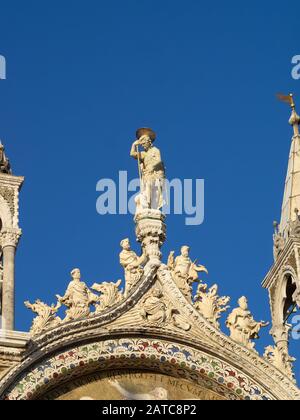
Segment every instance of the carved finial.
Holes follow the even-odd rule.
[[[297,113],[296,111],[296,107],[294,99],[293,94],[286,95],[278,94],[277,97],[280,101],[287,103],[291,106],[292,110],[292,112],[291,116],[289,120],[289,124],[292,126],[293,126],[294,131],[294,135],[297,136],[299,135],[299,131],[300,117]]]

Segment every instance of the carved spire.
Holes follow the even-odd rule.
[[[292,111],[289,123],[293,128],[293,134],[291,147],[289,157],[288,167],[285,185],[284,196],[282,205],[281,218],[278,233],[286,240],[289,235],[291,223],[297,221],[298,216],[294,209],[300,209],[300,137],[299,132],[300,116],[297,114],[294,99],[292,94],[288,95],[290,96],[278,95],[278,97],[281,101],[286,102],[291,106]]]

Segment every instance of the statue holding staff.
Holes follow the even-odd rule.
[[[156,138],[154,131],[149,128],[140,128],[136,134],[137,140],[132,145],[130,155],[134,158],[138,160],[139,172],[141,184],[141,192],[145,197],[148,208],[156,209],[160,209],[164,206],[163,192],[165,177],[165,168],[161,156],[160,150],[152,145]],[[139,151],[139,146],[141,146],[145,151]]]

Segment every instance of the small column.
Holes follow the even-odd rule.
[[[15,303],[15,258],[16,250],[21,233],[21,229],[11,229],[9,230],[5,230],[0,233],[0,242],[3,252],[3,277],[2,300],[2,329],[6,331],[13,331],[15,326],[14,325]]]
[[[273,337],[275,343],[277,347],[280,352],[288,352],[289,342],[289,334],[290,328],[288,325],[282,324],[280,325],[273,325],[272,329],[270,333]]]
[[[161,261],[161,253],[160,249],[164,242],[166,238],[166,226],[164,222],[165,217],[160,210],[148,209],[144,209],[137,214],[135,218],[136,226],[136,233],[137,239],[141,244],[143,249],[144,249],[149,260],[156,261],[159,265]]]

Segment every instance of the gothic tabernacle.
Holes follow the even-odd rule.
[[[120,244],[120,264],[124,270],[124,278],[109,282],[88,283],[78,267],[70,270],[70,282],[66,285],[64,278],[53,302],[47,303],[39,299],[25,302],[26,307],[33,312],[34,318],[30,332],[22,333],[14,330],[14,273],[15,253],[21,233],[18,220],[19,208],[19,194],[24,178],[13,175],[2,145],[0,150],[1,292],[1,313],[3,321],[0,337],[0,399],[13,400],[118,400],[174,400],[178,399],[221,400],[300,400],[300,391],[296,385],[293,372],[293,358],[289,353],[289,330],[288,319],[292,308],[300,303],[300,151],[299,118],[292,96],[280,98],[288,101],[292,109],[290,123],[294,130],[280,224],[275,224],[274,243],[274,263],[262,284],[270,294],[272,321],[270,343],[263,354],[259,354],[254,345],[262,328],[267,328],[269,323],[258,320],[251,312],[251,303],[243,296],[229,308],[230,297],[210,278],[206,266],[194,262],[197,251],[182,243],[177,243],[169,256],[162,256],[162,246],[166,240],[166,218],[163,212],[166,171],[154,131],[148,128],[139,128],[129,154],[137,161],[140,180],[140,192],[136,199],[135,232],[139,246],[132,246],[129,239],[116,238]],[[221,330],[223,323],[227,328],[226,333]]]

